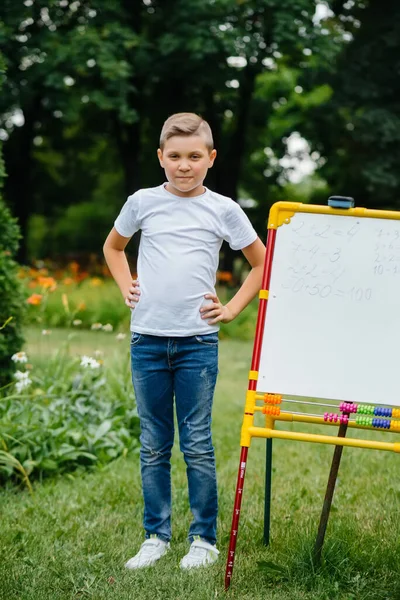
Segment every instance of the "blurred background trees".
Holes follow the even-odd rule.
[[[399,102],[397,89],[400,55],[400,5],[390,0],[383,7],[376,0],[317,2],[310,0],[27,0],[3,0],[0,6],[0,48],[5,58],[8,76],[0,98],[0,134],[3,140],[7,178],[3,195],[23,230],[20,260],[100,251],[103,241],[127,195],[143,186],[155,186],[164,180],[156,158],[160,127],[169,114],[180,111],[200,112],[213,127],[218,158],[206,182],[212,188],[241,202],[263,239],[269,206],[276,200],[287,199],[325,203],[329,193],[353,195],[358,205],[396,209],[399,195]],[[233,256],[225,255],[225,268],[230,268]]]
[[[18,246],[20,234],[16,220],[12,218],[9,210],[0,195],[0,307],[0,388],[8,383],[14,370],[10,357],[19,351],[23,342],[22,331],[22,316],[24,312],[24,301],[20,283],[17,276],[17,264],[14,259]],[[3,186],[5,172],[2,156],[2,148],[0,143],[0,193]],[[4,83],[4,61],[0,52],[0,91]]]

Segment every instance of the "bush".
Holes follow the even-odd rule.
[[[11,358],[12,355],[20,350],[24,341],[21,332],[21,326],[24,309],[24,298],[21,285],[17,277],[17,265],[13,257],[18,249],[19,230],[16,220],[12,218],[10,212],[0,197],[0,329],[0,388],[10,381],[14,368]],[[0,155],[0,187],[4,172],[3,163]]]
[[[120,357],[114,360],[107,370],[102,361],[87,356],[71,358],[66,350],[61,350],[41,367],[26,370],[28,357],[23,352],[19,358],[20,364],[14,388],[0,403],[0,419],[2,426],[0,437],[0,485],[8,481],[23,481],[30,489],[32,480],[102,465],[138,449],[139,425],[129,369],[129,352],[124,360]]]
[[[93,252],[98,252],[102,247],[106,237],[112,226],[116,215],[114,206],[110,205],[97,204],[92,202],[84,202],[79,204],[71,205],[67,207],[61,218],[55,223],[52,235],[53,239],[53,253],[61,255],[67,253],[71,254],[78,253],[83,254]]]

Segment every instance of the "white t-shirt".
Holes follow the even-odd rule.
[[[216,325],[210,326],[201,316],[199,309],[210,301],[203,297],[208,293],[215,293],[216,272],[218,267],[219,253],[223,240],[227,241],[233,250],[241,249],[256,241],[257,235],[247,216],[237,203],[230,199],[207,189],[202,195],[188,198],[177,196],[167,191],[164,184],[158,187],[139,190],[128,198],[114,224],[118,234],[128,238],[140,229],[142,233],[140,242],[137,268],[141,293],[139,301],[132,310],[131,330],[140,333],[161,336],[190,336],[216,332],[220,328]]]

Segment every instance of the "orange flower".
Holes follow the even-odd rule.
[[[38,278],[38,284],[42,287],[46,289],[49,289],[49,291],[54,291],[58,285],[53,277],[47,277],[41,276],[39,277]]]
[[[77,307],[77,312],[82,311],[86,309],[86,305],[83,301],[79,303]]]
[[[217,277],[219,281],[230,282],[232,279],[232,273],[227,271],[218,271],[217,273]]]
[[[62,283],[65,285],[70,285],[74,283],[74,280],[70,277],[66,277],[63,281]]]
[[[40,294],[33,294],[27,299],[27,303],[33,305],[38,305],[41,303],[43,296]]]

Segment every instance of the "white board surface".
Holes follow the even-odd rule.
[[[263,392],[376,404],[400,405],[400,221],[376,218],[306,213],[296,213],[289,222],[277,228],[277,232],[260,360],[257,390]]]

